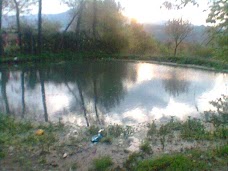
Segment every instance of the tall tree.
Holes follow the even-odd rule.
[[[42,0],[39,0],[39,4],[38,17],[38,54],[41,54],[42,48]]]
[[[225,60],[227,60],[228,52],[228,5],[227,0],[216,0],[211,6],[210,12],[208,16],[207,22],[210,23],[214,24],[214,29],[210,29],[213,30],[212,34],[215,39],[217,44],[216,50],[216,55]]]
[[[225,60],[227,60],[228,50],[228,45],[227,47],[228,41],[228,5],[227,0],[208,0],[208,9],[210,12],[208,16],[207,22],[210,23],[214,24],[212,27],[210,34],[210,43],[212,39],[216,41],[214,42],[218,45],[215,49],[216,55],[221,58]],[[185,7],[186,5],[191,4],[199,6],[199,1],[195,0],[176,0],[173,4],[173,2],[168,0],[163,3],[164,6],[169,9],[180,9]]]
[[[18,41],[20,49],[21,51],[22,49],[22,41],[21,26],[21,22],[20,15],[24,13],[28,13],[31,9],[33,4],[34,5],[37,1],[38,0],[9,0],[8,2],[8,6],[10,11],[15,10],[16,16],[16,22],[18,37]]]
[[[80,45],[80,36],[81,38],[80,33],[81,25],[82,21],[83,13],[85,6],[85,2],[86,1],[82,0],[80,2],[77,21],[76,27],[76,31],[77,43],[77,47],[78,51],[80,48],[79,43]]]
[[[2,14],[3,2],[2,1],[4,0],[0,0],[0,57],[2,57],[3,53],[3,46],[2,33]]]
[[[93,37],[96,42],[96,36],[97,32],[96,34],[97,20],[97,0],[93,0],[93,23],[92,27],[93,31]]]
[[[172,55],[176,56],[178,46],[182,43],[185,38],[192,32],[193,28],[190,22],[189,21],[185,21],[182,19],[172,19],[174,20],[169,20],[166,25],[166,32],[174,42],[174,54]]]

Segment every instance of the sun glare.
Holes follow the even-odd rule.
[[[181,10],[168,10],[163,7],[162,6],[162,2],[163,4],[164,0],[153,1],[145,0],[131,0],[131,2],[128,1],[130,0],[122,0],[120,1],[124,9],[124,15],[131,19],[135,19],[140,23],[163,23],[169,19],[178,18],[182,17],[183,19],[188,20],[192,23],[196,25],[206,24],[205,21],[208,15],[208,13],[202,11],[207,8],[206,7],[207,5],[205,0],[200,1],[200,4],[201,3],[199,8],[195,6],[189,4],[187,7]]]

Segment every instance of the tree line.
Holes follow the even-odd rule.
[[[166,23],[166,33],[170,38],[170,42],[162,43],[156,40],[144,30],[143,25],[134,20],[130,20],[123,15],[123,9],[120,3],[113,0],[60,0],[69,6],[70,10],[70,19],[65,28],[61,28],[59,23],[49,21],[42,17],[42,0],[0,0],[0,21],[2,22],[2,11],[14,11],[16,19],[16,29],[18,44],[15,53],[12,47],[8,50],[3,48],[4,42],[1,35],[0,42],[0,55],[6,54],[9,56],[16,53],[27,54],[40,54],[46,52],[56,53],[65,52],[93,52],[135,54],[164,55],[176,56],[183,48],[186,54],[196,50],[198,54],[191,53],[191,55],[207,56],[214,55],[222,57],[226,56],[227,52],[227,24],[227,4],[225,0],[215,0],[213,4],[209,7],[211,12],[208,17],[208,23],[216,23],[215,27],[210,27],[208,35],[209,39],[207,44],[199,47],[198,45],[190,45],[184,42],[185,38],[192,32],[193,26],[189,22],[182,19],[175,19],[171,20]],[[30,11],[33,6],[38,6],[37,24],[35,25],[21,21],[21,15]],[[197,5],[196,1],[190,0],[178,1],[174,4],[168,1],[163,4],[168,8],[174,8],[178,9],[183,8],[190,3]],[[0,22],[0,28],[2,34],[2,23]]]

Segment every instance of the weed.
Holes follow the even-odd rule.
[[[111,158],[108,156],[103,156],[103,157],[95,159],[93,162],[94,168],[94,170],[99,171],[105,171],[111,166],[112,166],[113,163]]]
[[[120,136],[124,131],[124,130],[123,126],[117,124],[115,125],[109,125],[107,128],[107,132],[108,136],[112,136],[116,138]]]
[[[93,125],[89,127],[88,131],[89,135],[96,135],[100,129],[100,128],[94,125]]]
[[[154,160],[145,160],[139,163],[135,170],[139,171],[143,171],[160,170],[165,170],[169,171],[174,170],[192,170],[194,167],[197,170],[205,169],[205,166],[200,162],[198,162],[191,160],[183,155],[181,155],[177,154],[179,155],[169,156],[164,156]]]
[[[76,171],[78,167],[77,164],[78,163],[73,163],[71,167],[70,168],[71,171]]]
[[[226,157],[228,160],[228,145],[224,145],[226,146],[218,147],[217,146],[216,152],[217,156],[224,157]]]
[[[143,160],[144,155],[141,153],[134,152],[135,153],[131,153],[133,154],[129,155],[128,159],[124,162],[124,167],[128,170],[134,170],[136,166],[137,166],[139,162]]]
[[[1,159],[5,158],[6,154],[1,148],[0,150],[0,159]]]
[[[200,120],[195,119],[191,119],[190,116],[187,121],[185,121],[182,125],[181,133],[181,137],[188,140],[195,139],[204,139],[207,134],[206,134],[204,125],[202,124]]]
[[[147,154],[151,154],[152,153],[152,149],[149,142],[148,141],[144,141],[140,146],[141,147],[139,147],[141,151]]]
[[[105,136],[107,137],[103,137],[101,140],[101,142],[108,144],[111,144],[112,142],[112,137],[110,136]]]
[[[152,123],[148,125],[148,129],[149,128],[147,133],[147,137],[153,137],[151,136],[156,135],[157,131],[157,126],[154,120],[153,121]]]

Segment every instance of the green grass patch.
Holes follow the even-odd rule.
[[[112,159],[108,156],[103,156],[103,157],[95,159],[94,159],[93,163],[94,169],[96,171],[104,171],[109,170],[107,169],[113,165]]]
[[[139,163],[135,170],[140,171],[153,171],[153,170],[157,171],[161,170],[170,171],[174,171],[181,170],[179,171],[186,170],[192,170],[193,168],[196,170],[202,170],[206,168],[204,164],[200,161],[195,161],[188,158],[181,154],[173,156],[164,156],[160,158],[153,160],[145,160]]]

